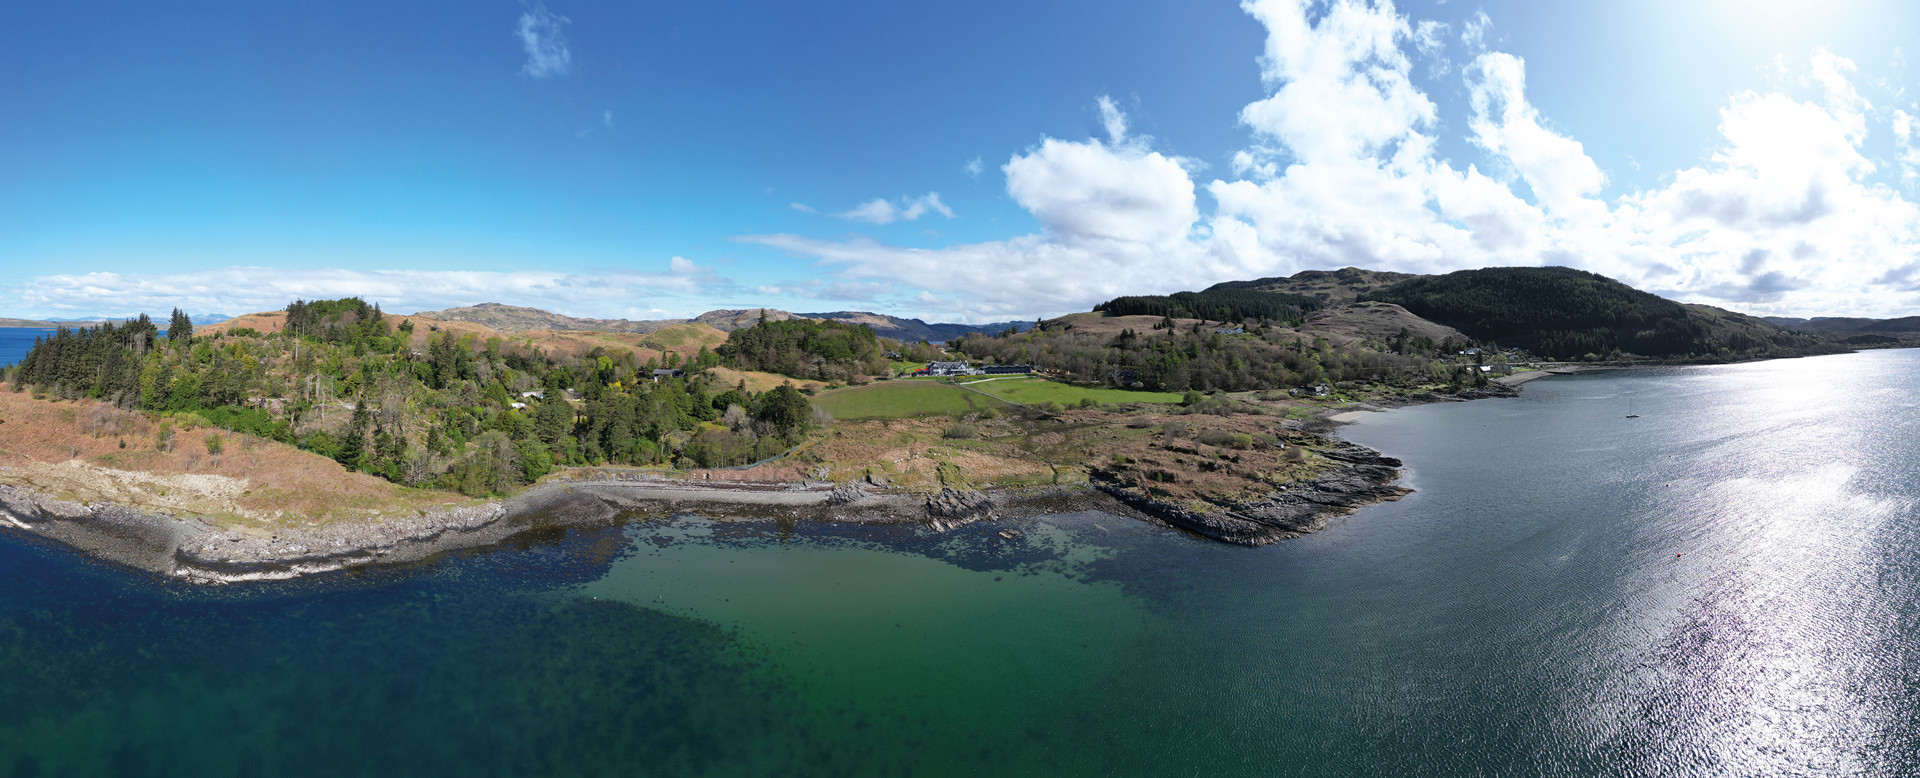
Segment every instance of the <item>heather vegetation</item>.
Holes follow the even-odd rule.
[[[728,387],[701,370],[723,360],[705,349],[683,361],[671,353],[666,364],[637,362],[634,352],[599,348],[581,355],[556,355],[507,340],[393,326],[377,305],[349,299],[293,302],[284,332],[264,336],[250,330],[196,336],[178,311],[166,338],[145,316],[129,323],[58,331],[40,341],[8,375],[12,387],[62,399],[93,398],[116,408],[163,417],[182,414],[234,433],[281,441],[335,459],[347,468],[413,486],[457,490],[473,497],[510,492],[561,465],[621,464],[714,467],[751,463],[791,448],[824,420],[791,385],[755,393],[740,382]],[[869,331],[863,349],[834,350],[832,337],[799,340],[804,346],[847,358],[877,353]],[[861,340],[841,335],[838,342],[858,346]]]

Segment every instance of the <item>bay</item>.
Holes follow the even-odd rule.
[[[55,330],[39,328],[0,327],[0,367],[6,367],[15,364],[31,349],[36,338],[52,335]]]
[[[1321,533],[1259,549],[1225,546],[1128,518],[1095,513],[1014,518],[937,535],[921,528],[648,517],[538,536],[413,567],[205,590],[106,567],[7,529],[0,544],[0,775],[337,773],[951,775],[1909,775],[1920,771],[1920,441],[1920,351],[1884,351],[1740,365],[1583,374],[1533,382],[1518,399],[1423,406],[1368,416],[1341,434],[1405,460],[1410,496],[1342,519]]]

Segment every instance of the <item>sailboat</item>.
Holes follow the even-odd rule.
[[[1629,400],[1628,414],[1625,417],[1631,419],[1640,417],[1639,414],[1632,412],[1632,398],[1630,395]]]

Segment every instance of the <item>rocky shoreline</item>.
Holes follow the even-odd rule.
[[[1096,480],[1094,487],[1132,508],[1199,535],[1234,544],[1259,546],[1323,530],[1332,517],[1350,514],[1367,505],[1398,499],[1411,491],[1395,484],[1401,461],[1356,444],[1342,442],[1319,453],[1331,463],[1330,472],[1308,481],[1288,485],[1260,497],[1202,511],[1161,499],[1138,485]]]
[[[1221,542],[1258,546],[1318,531],[1333,517],[1350,514],[1369,504],[1398,499],[1411,491],[1396,484],[1400,461],[1354,443],[1334,441],[1320,453],[1331,467],[1313,480],[1289,485],[1255,499],[1200,510],[1163,500],[1140,486],[1094,476],[1090,486],[988,492],[950,487],[932,495],[906,493],[875,477],[848,483],[743,484],[677,480],[631,471],[590,471],[588,475],[546,482],[504,501],[429,511],[372,522],[344,522],[263,533],[222,530],[191,517],[178,517],[108,504],[90,505],[0,483],[0,531],[17,531],[56,541],[98,558],[190,582],[214,584],[287,579],[370,565],[414,562],[454,550],[494,545],[530,529],[609,521],[633,512],[697,512],[726,517],[865,522],[919,522],[939,532],[1008,513],[1097,509],[1142,515]],[[1374,410],[1435,402],[1517,396],[1518,387],[1498,384],[1459,395],[1423,395],[1354,409]],[[1324,415],[1314,422],[1329,430],[1336,424]]]
[[[531,529],[613,521],[626,514],[696,512],[729,517],[866,522],[922,522],[942,531],[1014,510],[1073,510],[1099,506],[1084,505],[1085,490],[1045,489],[991,494],[951,487],[935,495],[920,495],[862,482],[838,485],[818,482],[776,486],[716,485],[624,473],[543,483],[507,500],[388,518],[377,522],[341,522],[311,527],[281,528],[267,534],[220,529],[190,517],[177,517],[109,504],[91,504],[61,499],[32,490],[0,483],[0,529],[52,540],[104,560],[190,582],[215,584],[288,579],[369,565],[414,562],[450,551],[494,545]]]

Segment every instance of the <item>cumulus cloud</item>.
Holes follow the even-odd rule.
[[[1875,164],[1863,149],[1870,117],[1883,116],[1853,85],[1854,63],[1823,49],[1782,65],[1795,76],[1768,90],[1734,93],[1720,110],[1719,141],[1698,165],[1671,173],[1660,187],[1606,197],[1607,174],[1572,134],[1556,127],[1528,100],[1525,60],[1489,47],[1490,17],[1476,13],[1459,36],[1472,58],[1460,72],[1470,114],[1466,138],[1484,158],[1456,163],[1435,152],[1442,128],[1434,101],[1410,80],[1413,54],[1434,57],[1448,31],[1437,25],[1415,24],[1384,1],[1247,0],[1242,7],[1269,30],[1258,64],[1267,93],[1239,112],[1250,141],[1230,158],[1233,178],[1200,182],[1197,165],[1154,149],[1153,139],[1131,134],[1126,114],[1107,96],[1094,98],[1105,138],[1045,139],[1004,163],[1008,195],[1037,219],[1038,234],[930,250],[893,246],[867,238],[824,240],[793,234],[741,238],[815,260],[841,278],[894,282],[964,311],[974,321],[1081,310],[1110,296],[1199,288],[1220,281],[1352,265],[1410,272],[1442,272],[1466,267],[1557,264],[1584,268],[1681,299],[1722,304],[1757,313],[1904,316],[1920,299],[1920,210],[1889,187],[1874,182]],[[1914,117],[1892,112],[1901,176],[1914,168]],[[1204,185],[1212,210],[1203,214],[1194,194]]]
[[[976,156],[967,161],[962,167],[962,171],[972,178],[977,178],[984,171],[984,165],[981,157]]]
[[[942,202],[937,192],[929,192],[923,196],[903,198],[898,205],[884,198],[875,198],[837,215],[844,219],[882,225],[900,221],[913,221],[928,213],[938,213],[948,219],[956,218],[954,212]]]
[[[1473,118],[1470,123],[1476,143],[1490,152],[1509,160],[1532,190],[1538,202],[1556,215],[1570,215],[1573,210],[1585,207],[1605,208],[1590,198],[1602,188],[1607,177],[1585,153],[1581,143],[1542,127],[1537,112],[1525,101],[1525,62],[1510,54],[1495,52],[1478,56],[1469,72]]]
[[[0,296],[12,299],[18,310],[42,311],[46,315],[115,315],[145,312],[160,315],[173,308],[236,314],[280,309],[296,299],[326,299],[355,296],[379,303],[389,312],[432,310],[491,301],[542,308],[578,316],[623,316],[641,300],[684,300],[728,289],[732,284],[708,268],[681,257],[672,257],[666,272],[612,271],[601,273],[568,273],[553,271],[435,271],[413,270],[302,269],[263,267],[229,267],[183,273],[116,273],[54,274],[27,279]]]
[[[568,75],[572,66],[571,52],[564,30],[571,22],[569,18],[551,13],[544,4],[537,4],[519,16],[515,34],[520,40],[527,58],[520,73],[536,79]]]
[[[1475,13],[1474,17],[1463,24],[1460,40],[1470,51],[1485,51],[1488,45],[1487,39],[1488,33],[1492,26],[1492,21],[1483,9]]]
[[[1901,168],[1901,180],[1911,186],[1915,182],[1920,180],[1920,146],[1915,143],[1916,130],[1920,130],[1920,122],[1912,115],[1903,110],[1895,109],[1893,113],[1892,130],[1896,141],[1897,161]]]

